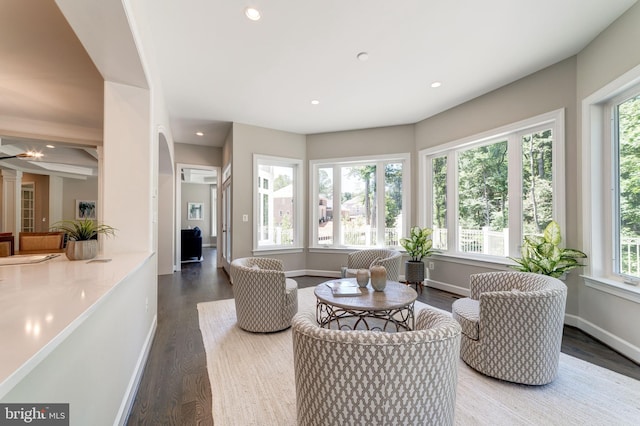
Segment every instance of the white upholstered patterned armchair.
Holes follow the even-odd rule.
[[[349,331],[319,328],[314,312],[299,313],[293,318],[292,325],[297,409],[297,424],[301,426],[322,425],[451,425],[454,417],[461,326],[447,314],[430,309],[423,309],[417,313],[416,330],[396,333],[373,331]]]
[[[566,285],[559,280],[548,276],[514,271],[475,274],[470,276],[470,297],[457,300],[452,305],[453,316],[462,326],[461,357],[472,368],[489,376],[512,382],[533,385],[547,384],[555,379],[558,372],[567,290]]]
[[[384,266],[387,272],[387,279],[393,281],[398,281],[401,265],[402,256],[399,251],[387,249],[366,249],[348,253],[347,270],[348,276],[355,277],[355,273],[357,269],[368,269],[374,265],[379,265]]]
[[[270,332],[282,330],[290,327],[292,317],[296,314],[298,306],[296,281],[285,277],[282,262],[276,259],[253,257],[235,259],[231,264],[231,276],[235,301],[236,313],[239,327],[245,330],[253,332]]]

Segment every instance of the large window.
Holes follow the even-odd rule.
[[[301,201],[301,161],[283,158],[254,155],[254,175],[256,180],[254,190],[254,214],[255,220],[254,249],[288,249],[301,247],[300,228],[302,222],[300,205]]]
[[[640,70],[634,68],[582,100],[582,173],[581,178],[582,212],[582,244],[589,257],[584,277],[586,286],[640,303],[640,214],[640,175],[637,168],[640,163]]]
[[[313,247],[399,247],[399,239],[404,235],[407,225],[403,219],[407,217],[410,175],[409,170],[409,154],[384,158],[372,157],[353,159],[337,159],[316,161],[312,162],[312,204],[313,229],[311,239]]]
[[[640,175],[639,171],[640,159],[640,87],[617,99],[610,105],[609,112],[613,119],[613,138],[612,149],[614,186],[613,215],[614,257],[615,261],[614,268],[615,273],[635,279],[640,278]]]
[[[564,202],[563,153],[563,128],[562,111],[557,111],[483,134],[422,151],[421,158],[427,185],[426,197],[422,208],[424,221],[433,228],[434,247],[445,252],[456,254],[502,257],[519,257],[519,250],[524,234],[541,234],[548,223],[554,219],[562,225],[564,221],[563,209],[558,207]]]

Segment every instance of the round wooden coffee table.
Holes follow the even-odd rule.
[[[417,297],[416,291],[406,285],[393,281],[388,281],[384,291],[374,291],[370,284],[365,288],[360,288],[360,295],[350,296],[334,296],[331,288],[326,284],[343,281],[357,282],[354,278],[342,278],[319,284],[314,291],[317,299],[316,312],[316,318],[319,325],[324,328],[335,328],[349,330],[356,330],[405,331],[414,329],[414,303]]]

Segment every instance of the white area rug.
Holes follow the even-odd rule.
[[[640,425],[640,381],[610,371],[561,353],[559,377],[551,384],[539,388],[508,383],[493,379],[476,372],[460,361],[456,406],[456,425]],[[233,299],[198,304],[199,320],[205,348],[213,401],[213,417],[216,426],[279,425],[296,425],[296,409],[291,330],[270,334],[255,334],[243,331],[236,326],[235,308]],[[299,290],[299,311],[315,311],[315,300],[312,287]],[[425,305],[416,301],[416,311]]]

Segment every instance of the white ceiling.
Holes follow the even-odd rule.
[[[382,0],[242,0],[138,1],[135,8],[146,20],[137,24],[151,34],[153,57],[148,58],[160,81],[170,117],[172,134],[176,142],[222,146],[232,121],[305,134],[414,123],[497,88],[576,54],[637,0]],[[0,138],[30,136],[3,131],[3,124],[26,120],[102,130],[102,78],[53,0],[42,1],[37,8],[23,0],[0,0]],[[263,17],[259,22],[248,21],[243,9],[250,4],[259,8]],[[105,22],[94,23],[122,32],[105,11]],[[367,62],[359,62],[355,56],[363,50],[370,54]],[[100,45],[101,39],[83,35],[83,40]],[[441,88],[430,88],[432,81],[442,81]],[[74,20],[82,22],[82,7]],[[311,105],[311,99],[319,99],[320,105]],[[206,133],[202,138],[195,135],[196,130]],[[111,52],[103,53],[108,58],[117,57]]]
[[[0,159],[0,168],[13,169],[28,173],[47,175],[54,175],[71,178],[85,179],[98,176],[98,154],[95,146],[85,146],[60,142],[55,142],[21,138],[7,137],[0,137],[0,157],[13,156],[21,153],[32,152],[43,154],[42,157],[33,159],[23,158]]]
[[[170,116],[175,142],[221,146],[232,121],[298,133],[307,134],[414,123],[523,77],[577,53],[633,4],[635,0],[444,0],[362,1],[329,0],[317,1],[279,0],[193,0],[187,3],[175,1],[149,2],[148,23],[153,35],[157,63]],[[244,9],[249,4],[261,10],[262,19],[256,23],[245,18]],[[357,61],[356,54],[368,51],[369,59],[365,62]],[[437,90],[429,87],[435,80],[443,83]],[[198,129],[206,133],[202,138],[195,135]],[[313,99],[320,100],[319,106],[310,105]]]

